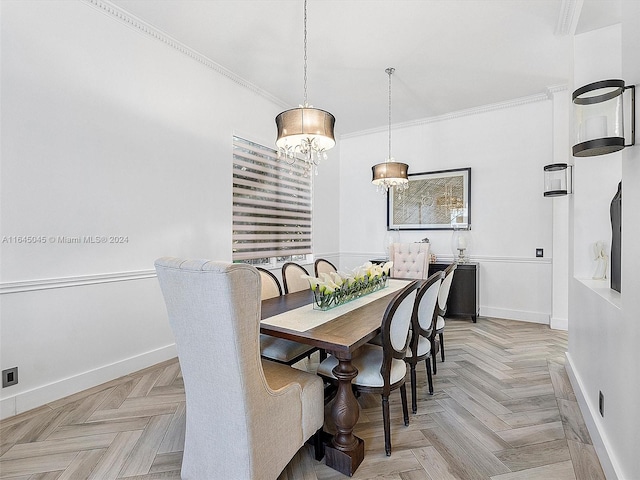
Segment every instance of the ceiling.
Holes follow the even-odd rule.
[[[547,92],[545,88],[569,83],[572,66],[572,37],[563,26],[571,16],[580,13],[580,23],[572,22],[577,33],[619,22],[619,1],[611,0],[552,0],[308,0],[307,12],[308,46],[308,103],[335,114],[337,136],[388,126],[388,77],[384,70],[389,66],[396,69],[392,79],[392,123],[397,124]],[[303,103],[303,1],[296,0],[110,0],[115,4],[277,98],[285,109]]]

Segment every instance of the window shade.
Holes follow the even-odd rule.
[[[312,211],[311,178],[305,175],[305,168],[297,162],[293,165],[277,159],[275,150],[238,137],[233,136],[233,260],[249,260],[257,258],[309,254],[312,252]]]

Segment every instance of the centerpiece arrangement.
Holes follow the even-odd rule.
[[[393,262],[388,262],[383,265],[368,262],[348,273],[336,272],[320,273],[320,278],[305,276],[309,281],[314,295],[314,309],[327,310],[374,292],[386,287]]]

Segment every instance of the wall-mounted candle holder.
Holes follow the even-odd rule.
[[[573,156],[580,157],[602,155],[615,152],[635,144],[635,86],[626,86],[623,80],[612,79],[592,83],[573,91],[575,137],[576,142],[573,146]],[[624,128],[624,91],[630,91],[630,144],[626,143]]]
[[[544,197],[550,197],[561,196],[573,193],[572,186],[572,166],[565,163],[557,163],[544,166]]]

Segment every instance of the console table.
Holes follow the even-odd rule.
[[[479,265],[476,263],[457,264],[448,298],[446,316],[449,317],[471,317],[475,324],[479,311]],[[429,270],[429,275],[445,269],[449,263],[430,263]]]

